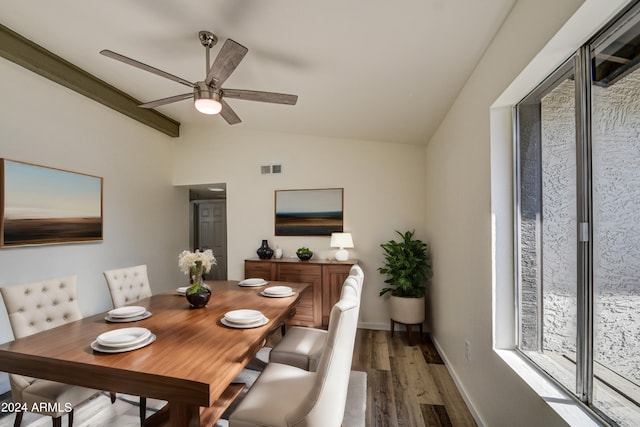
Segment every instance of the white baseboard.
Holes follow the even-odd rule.
[[[362,329],[379,330],[390,330],[390,324],[388,323],[379,323],[363,322],[359,322],[358,324],[358,328]]]
[[[431,339],[444,363],[447,369],[458,389],[463,399],[467,405],[474,419],[479,427],[485,427],[485,424],[480,416],[477,411],[469,397],[464,387],[458,377],[456,373],[452,368],[444,352],[438,343],[432,335]]]
[[[359,322],[358,328],[364,329],[377,330],[381,330],[390,331],[390,323],[379,323],[363,322]],[[396,331],[406,331],[407,329],[404,324],[396,323],[395,328]],[[427,329],[423,328],[424,332],[428,333]],[[412,331],[416,331],[415,327]]]

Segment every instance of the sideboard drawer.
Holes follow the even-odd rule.
[[[269,262],[253,261],[245,262],[245,278],[261,278],[268,281],[271,280],[275,280],[276,273],[276,269],[274,264]]]

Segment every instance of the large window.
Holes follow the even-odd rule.
[[[640,5],[630,10],[579,51],[516,106],[516,230],[518,349],[541,369],[611,425],[640,426]]]

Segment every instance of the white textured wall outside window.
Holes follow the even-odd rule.
[[[594,168],[593,192],[595,205],[599,208],[594,213],[596,251],[593,257],[596,263],[594,271],[599,296],[596,308],[596,359],[602,364],[640,385],[640,279],[640,105],[636,100],[640,91],[640,72],[635,72],[616,85],[606,89],[594,87],[593,97],[603,114],[594,118],[594,139],[602,142],[594,145],[594,163],[603,166]],[[553,267],[564,260],[574,258],[575,245],[567,244],[567,235],[551,239],[560,219],[575,213],[567,211],[575,206],[574,188],[565,188],[562,193],[555,195],[549,191],[544,191],[544,230],[552,230],[544,240],[545,292],[544,307],[549,316],[545,321],[544,348],[550,351],[575,352],[575,276],[552,277],[559,269]],[[560,173],[554,176],[545,175],[544,188],[558,190],[565,179],[562,174],[575,175],[575,152],[565,150],[561,144],[553,146],[544,142],[547,135],[554,134],[557,140],[571,140],[576,135],[573,126],[573,82],[566,81],[543,100],[542,122],[548,125],[543,131],[543,163],[563,164],[567,167],[555,169]],[[603,92],[608,92],[601,102]]]
[[[592,138],[593,166],[594,296],[595,314],[594,337],[595,360],[602,368],[611,370],[633,384],[628,393],[636,403],[640,403],[640,137],[640,72],[636,70],[608,88],[593,86]],[[595,386],[594,401],[603,399],[601,390]]]
[[[639,425],[640,411],[636,406],[640,401],[640,101],[640,71],[635,71],[608,87],[592,86],[592,156],[593,219],[594,345],[594,404],[622,425]],[[541,142],[541,200],[542,208],[540,234],[542,277],[542,344],[541,352],[532,343],[525,353],[570,390],[575,388],[576,329],[576,186],[575,116],[574,81],[568,78],[544,96],[540,104]],[[614,407],[619,405],[619,398],[612,398],[607,384],[619,390],[632,404],[621,416]],[[533,260],[527,268],[538,269]]]

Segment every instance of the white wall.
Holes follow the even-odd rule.
[[[377,296],[385,279],[376,271],[383,261],[380,244],[396,237],[394,230],[415,229],[417,238],[425,238],[425,147],[250,131],[229,127],[214,132],[186,127],[176,148],[175,177],[176,185],[225,182],[229,196],[227,200],[229,279],[243,279],[243,259],[257,257],[256,250],[263,239],[268,239],[271,248],[282,247],[285,257],[294,256],[297,247],[306,246],[314,251],[314,257],[329,258],[335,251],[329,247],[329,237],[274,237],[274,191],[282,189],[302,189],[340,187],[344,188],[344,229],[352,233],[355,248],[350,250],[350,257],[359,259],[366,275],[360,319],[361,325],[373,328],[388,328],[388,300]],[[280,163],[284,166],[282,175],[260,175],[260,165]]]
[[[588,18],[568,26],[582,31],[582,40],[562,40],[546,49],[545,61],[530,68],[528,64],[579,8],[579,15],[594,4],[606,7],[607,2],[594,1],[519,0],[427,147],[427,217],[428,236],[434,251],[434,273],[432,295],[432,334],[482,424],[489,426],[517,425],[522,426],[553,426],[566,425],[565,421],[514,372],[493,350],[493,346],[505,348],[514,345],[513,303],[511,196],[510,104],[503,102],[496,111],[496,119],[490,123],[491,109],[495,102],[527,66],[526,85],[520,84],[518,88],[511,87],[510,100],[515,103],[551,71],[597,27]],[[595,15],[599,23],[606,19],[619,4]],[[471,361],[465,359],[465,340],[471,344]],[[492,132],[501,133],[501,139],[492,140]]]
[[[0,59],[0,157],[64,169],[103,177],[104,238],[103,242],[10,248],[0,248],[0,286],[76,274],[81,305],[84,316],[111,309],[111,301],[102,274],[103,270],[138,264],[148,264],[151,283],[154,293],[179,286],[184,280],[177,266],[177,254],[188,245],[188,195],[186,190],[173,188],[172,159],[174,140],[97,103],[32,73],[8,61]],[[5,309],[0,307],[0,343],[13,339]],[[0,393],[7,389],[1,384],[0,378]]]

